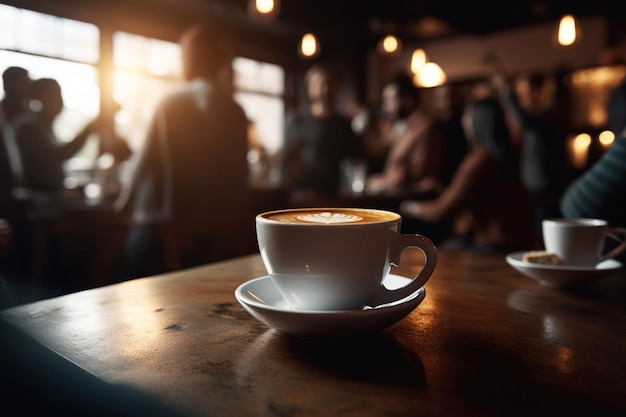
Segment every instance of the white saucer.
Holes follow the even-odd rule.
[[[425,291],[424,287],[407,297],[395,302],[374,307],[366,307],[361,310],[327,311],[294,310],[289,307],[271,280],[270,276],[264,276],[243,283],[235,290],[235,297],[240,303],[252,316],[269,326],[283,332],[298,336],[313,337],[344,336],[369,333],[381,330],[395,323],[406,316],[422,302],[425,296]],[[412,280],[407,278],[390,274],[383,283],[388,288],[400,288]]]
[[[604,278],[619,270],[623,267],[622,263],[614,259],[608,259],[594,266],[589,267],[569,266],[545,265],[523,261],[523,256],[525,252],[517,252],[507,255],[506,260],[513,268],[526,275],[537,280],[543,285],[556,288],[563,288],[593,282]]]

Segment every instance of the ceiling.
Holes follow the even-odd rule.
[[[104,2],[86,2],[82,0],[1,0],[10,4],[44,10],[64,7],[70,15],[77,10],[92,9],[95,14],[101,11],[113,11],[122,20],[137,17],[132,23],[167,22],[162,29],[175,29],[171,23],[175,18],[184,23],[202,16],[207,16],[237,23],[231,27],[251,29],[252,37],[259,33],[274,35],[272,39],[291,41],[299,38],[304,31],[312,31],[326,44],[333,41],[338,44],[357,47],[371,45],[379,40],[382,35],[392,33],[398,35],[406,42],[419,42],[463,34],[478,36],[488,35],[509,29],[556,20],[565,13],[572,13],[579,17],[605,16],[619,32],[618,36],[626,39],[626,12],[623,0],[277,0],[281,3],[278,17],[272,22],[256,20],[248,13],[248,0],[108,0]]]
[[[324,50],[335,55],[355,54],[360,56],[379,41],[383,35],[391,33],[398,35],[405,43],[417,44],[438,39],[460,35],[486,36],[507,30],[556,20],[565,13],[572,13],[578,17],[604,16],[609,24],[609,42],[626,44],[626,8],[622,0],[280,0],[280,12],[274,21],[254,19],[248,12],[248,0],[109,0],[101,2],[88,2],[81,0],[1,0],[6,3],[51,13],[62,12],[67,16],[90,21],[106,14],[115,15],[117,26],[150,36],[175,40],[182,29],[192,20],[208,18],[221,21],[239,32],[241,39],[253,49],[266,44],[293,50],[303,33],[310,31],[316,34],[324,46]],[[256,42],[247,42],[251,38]]]
[[[377,38],[387,32],[393,32],[411,41],[422,41],[461,34],[486,35],[513,28],[554,20],[566,13],[572,13],[580,17],[603,15],[608,18],[625,20],[626,16],[625,6],[618,0],[504,0],[500,1],[488,0],[288,0],[282,0],[279,17],[271,24],[284,30],[296,32],[313,31],[321,37],[332,38],[340,34],[344,38],[352,36]],[[246,15],[247,0],[203,0],[210,3],[220,3],[222,7],[235,14]]]

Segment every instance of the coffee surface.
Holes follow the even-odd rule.
[[[363,209],[353,210],[342,209],[335,209],[287,210],[267,213],[262,217],[279,222],[301,224],[355,224],[383,222],[398,219],[398,215],[394,213],[381,211]]]

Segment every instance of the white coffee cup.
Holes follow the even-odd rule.
[[[256,227],[259,249],[265,266],[274,284],[292,308],[304,310],[349,310],[384,304],[402,299],[418,291],[427,281],[435,269],[437,258],[436,246],[427,238],[420,235],[400,234],[401,218],[399,214],[381,210],[338,208],[304,208],[272,211],[256,215]],[[408,248],[417,248],[423,252],[425,261],[421,272],[406,286],[392,290],[386,288],[381,284],[390,272],[392,265],[399,265],[401,253]]]
[[[554,253],[558,257],[568,266],[582,266],[586,267],[593,266],[604,260],[614,257],[626,250],[626,228],[610,227],[605,220],[597,219],[574,218],[553,218],[542,221],[543,240],[546,251]],[[621,243],[607,253],[603,253],[607,237]]]

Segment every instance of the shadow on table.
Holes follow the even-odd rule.
[[[266,366],[270,363],[274,373],[283,373],[296,376],[301,368],[314,369],[314,372],[329,375],[334,375],[355,381],[368,383],[412,387],[422,387],[426,385],[425,371],[420,357],[407,350],[395,340],[394,335],[385,331],[361,336],[318,338],[302,338],[289,335],[273,330],[268,330],[258,338],[242,356],[238,368],[244,372],[258,368],[261,363]],[[279,361],[274,356],[274,352],[282,352]]]
[[[485,411],[480,415],[517,417],[536,416],[582,416],[591,415],[607,417],[623,416],[626,409],[617,388],[613,393],[585,393],[580,390],[580,385],[593,382],[577,380],[566,374],[554,371],[554,356],[536,353],[531,356],[543,357],[543,366],[550,370],[541,377],[537,377],[536,370],[531,366],[519,366],[530,361],[517,353],[500,348],[495,342],[468,333],[461,339],[454,341],[464,348],[463,356],[466,362],[475,362],[483,365],[480,373],[464,373],[459,366],[451,371],[449,377],[454,391],[463,393],[463,397],[471,401],[472,407],[477,406]],[[554,382],[561,379],[561,383]]]
[[[280,341],[288,350],[327,373],[334,374],[339,374],[343,377],[377,384],[420,387],[426,386],[426,378],[424,366],[420,357],[413,352],[407,351],[405,347],[396,340],[393,334],[384,331],[379,333],[335,339],[305,339],[286,336]]]
[[[72,417],[76,416],[105,417],[147,416],[154,417],[177,417],[181,415],[160,403],[158,399],[131,387],[104,383],[91,374],[41,346],[29,337],[0,319],[0,405],[2,410],[11,410],[11,416],[57,416]]]

